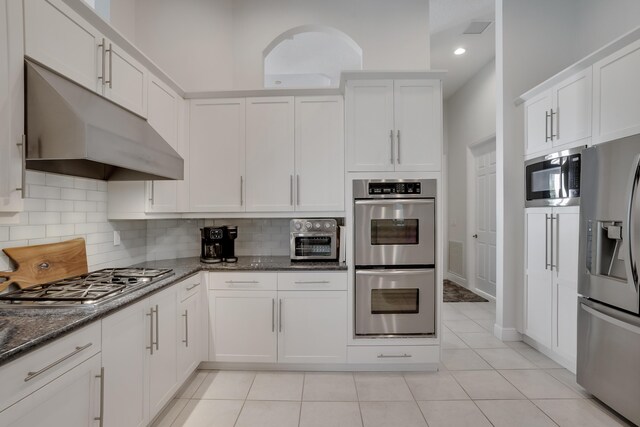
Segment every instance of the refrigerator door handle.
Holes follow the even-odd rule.
[[[638,290],[638,275],[636,261],[636,255],[634,249],[636,245],[636,241],[635,236],[639,231],[636,230],[635,223],[636,220],[640,221],[638,217],[640,213],[636,211],[635,206],[638,203],[637,198],[637,192],[640,181],[640,154],[634,159],[635,168],[632,172],[627,220],[627,233],[628,251],[629,253],[627,265],[627,275],[633,280],[633,284],[637,292]]]
[[[602,312],[594,307],[589,306],[582,302],[581,305],[582,309],[591,315],[604,321],[624,329],[635,334],[640,335],[640,327],[636,325],[628,323],[607,313]]]

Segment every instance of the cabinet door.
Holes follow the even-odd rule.
[[[55,70],[72,80],[94,91],[102,91],[102,81],[98,78],[103,76],[99,70],[102,66],[101,62],[102,52],[100,45],[102,41],[102,35],[60,0],[25,0],[24,4],[25,18],[25,55],[34,59]]]
[[[344,150],[343,101],[341,96],[330,96],[326,97],[295,97],[295,131],[296,211],[344,211]]]
[[[0,425],[16,427],[49,427],[54,426],[75,427],[98,426],[100,413],[100,377],[101,370],[100,355],[97,354],[62,375],[35,392],[0,413]]]
[[[266,97],[264,98],[247,98],[246,112],[247,116],[246,133],[246,173],[247,211],[256,212],[279,211],[292,211],[294,206],[294,97]]]
[[[347,168],[349,172],[364,171],[394,171],[395,152],[394,147],[393,80],[372,80],[370,81],[348,81],[345,100],[346,106],[346,128]]]
[[[102,363],[105,370],[104,399],[104,426],[112,427],[129,426],[145,426],[149,418],[148,360],[151,342],[151,330],[148,299],[105,318],[102,322]]]
[[[147,117],[147,83],[148,73],[146,69],[138,62],[116,45],[106,40],[107,46],[105,58],[106,64],[106,75],[104,88],[106,97],[125,108],[145,118]]]
[[[278,293],[279,316],[278,327],[279,334],[278,343],[278,361],[288,363],[345,363],[347,347],[347,296],[345,291],[283,291]]]
[[[550,136],[550,119],[548,116],[552,107],[552,101],[551,92],[547,91],[537,97],[526,102],[524,106],[525,114],[525,155],[537,153],[545,150],[551,148],[552,144]]]
[[[215,99],[213,100],[192,100],[190,104],[189,172],[190,204],[190,212],[236,212],[245,210],[244,184],[245,172],[245,99]]]
[[[593,95],[594,110],[593,143],[599,143],[640,133],[640,78],[640,41],[636,41],[610,56],[598,62],[593,65]]]
[[[554,147],[572,143],[591,136],[591,118],[592,104],[591,100],[592,88],[592,77],[591,68],[575,75],[552,89],[552,93],[554,101],[553,113],[553,122],[552,135]]]
[[[552,315],[552,273],[550,269],[551,259],[551,209],[526,209],[526,289],[525,293],[526,303],[526,315],[525,334],[551,349]]]
[[[440,80],[396,80],[394,84],[394,89],[395,155],[395,171],[437,171],[441,170],[442,144],[442,98]]]
[[[22,210],[22,192],[16,189],[23,187],[22,176],[22,146],[16,145],[21,142],[24,131],[24,67],[22,3],[8,0],[0,0],[0,31],[5,37],[0,38],[0,212],[17,212]]]
[[[152,296],[149,300],[149,304],[154,311],[153,318],[154,350],[149,359],[149,415],[151,419],[158,413],[174,394],[178,387],[177,378],[177,291],[177,287],[173,286],[166,290]]]
[[[179,149],[179,108],[181,100],[177,94],[157,78],[152,75],[149,81],[148,96],[148,122],[177,152]],[[147,186],[147,197],[146,212],[177,212],[177,181],[169,181],[163,180],[149,182]]]
[[[200,293],[196,293],[180,303],[178,314],[178,381],[180,382],[186,379],[197,367],[200,361],[200,349],[203,339],[201,331],[202,304],[201,302]]]
[[[554,266],[553,279],[554,283],[553,294],[554,298],[553,305],[554,310],[553,315],[553,349],[560,354],[571,361],[575,361],[577,348],[577,286],[578,264],[579,226],[579,208],[565,208],[572,213],[560,213],[560,209],[554,209]]]
[[[220,362],[263,362],[272,363],[277,361],[276,304],[276,291],[222,291],[216,290],[209,293],[210,338],[209,349],[209,360]]]

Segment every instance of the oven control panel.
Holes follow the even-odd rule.
[[[421,194],[421,182],[370,182],[368,186],[368,191],[369,195],[417,195]]]

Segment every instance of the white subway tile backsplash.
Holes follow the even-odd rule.
[[[93,201],[107,202],[107,195],[106,191],[86,191],[86,200]]]
[[[46,233],[47,237],[71,236],[78,233],[75,232],[74,224],[59,224],[55,225],[46,225]]]
[[[0,242],[9,240],[9,227],[0,227]]]
[[[29,224],[45,225],[50,224],[60,224],[61,220],[61,214],[58,212],[29,212]]]
[[[46,200],[46,211],[63,212],[73,212],[74,208],[74,204],[73,201],[59,200]]]
[[[62,188],[74,188],[74,178],[70,176],[54,174],[52,173],[46,173],[45,181],[47,186],[57,187]]]
[[[46,230],[44,225],[29,225],[27,226],[21,225],[17,226],[11,226],[9,236],[11,240],[18,240],[33,239],[42,238],[46,237]]]
[[[107,232],[103,233],[94,233],[87,236],[87,244],[91,244],[104,243],[109,242],[113,240],[113,233],[110,233]]]
[[[60,199],[61,189],[57,187],[52,187],[37,185],[28,185],[28,193],[30,198],[43,199]]]
[[[87,199],[87,192],[86,190],[71,188],[61,188],[61,199],[66,200],[82,201]]]
[[[74,188],[88,190],[97,190],[98,186],[97,182],[99,181],[83,178],[74,178]]]
[[[45,173],[43,172],[29,171],[26,176],[26,183],[29,184],[44,185],[46,184],[46,180]]]
[[[103,223],[107,222],[107,215],[106,211],[102,212],[87,212],[86,215],[86,221],[89,223],[94,222],[99,223]]]
[[[46,209],[46,200],[40,199],[39,199],[28,198],[24,199],[24,210],[27,211],[45,211]]]
[[[59,215],[61,215],[61,224],[76,224],[85,223],[86,221],[87,214],[83,212],[63,212]]]
[[[28,241],[28,245],[37,245],[55,243],[62,241],[60,237],[46,237],[48,238],[36,239],[31,239]]]
[[[79,224],[75,224],[75,233],[78,234],[84,234],[97,233],[98,231],[98,224],[96,223],[77,223]],[[69,224],[72,225],[74,224]]]
[[[74,201],[74,211],[79,212],[96,212],[97,210],[96,202],[88,201]],[[104,211],[106,212],[106,206]]]

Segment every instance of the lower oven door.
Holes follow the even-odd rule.
[[[435,334],[435,269],[406,269],[404,270],[357,270],[355,287],[356,313],[355,323],[356,335],[367,336],[430,335]]]

